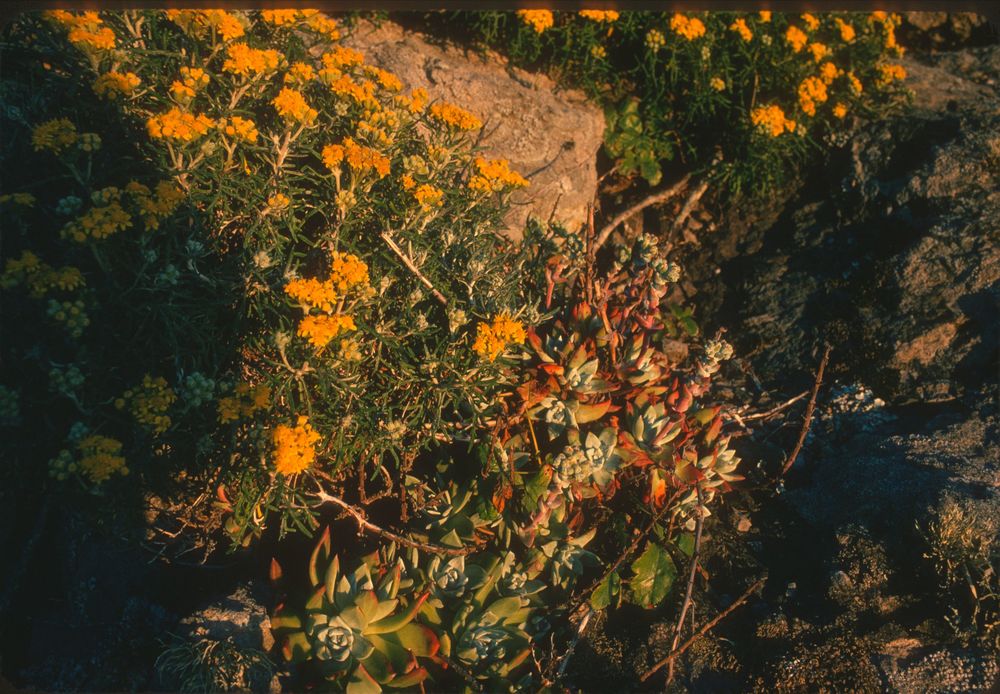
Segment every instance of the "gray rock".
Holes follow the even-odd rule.
[[[585,222],[587,205],[593,202],[597,186],[596,155],[603,142],[604,114],[580,92],[559,90],[549,78],[507,66],[499,55],[482,56],[454,47],[442,47],[393,23],[384,21],[378,26],[361,21],[343,43],[364,53],[368,62],[396,74],[408,89],[425,88],[433,99],[442,99],[471,111],[485,123],[481,143],[486,157],[507,159],[513,168],[530,180],[531,186],[512,195],[512,209],[506,220],[508,236],[520,239],[527,217],[558,221],[574,232]]]

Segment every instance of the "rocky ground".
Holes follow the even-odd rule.
[[[996,680],[1000,628],[978,640],[996,614],[996,597],[974,616],[971,583],[983,598],[1000,569],[1000,448],[997,383],[1000,311],[1000,46],[984,45],[908,59],[913,107],[889,120],[862,124],[835,145],[829,161],[765,203],[718,208],[708,194],[685,227],[670,234],[675,208],[645,214],[646,231],[661,230],[686,269],[685,292],[708,331],[724,326],[738,351],[723,394],[745,403],[739,448],[750,478],[744,489],[729,496],[710,527],[693,619],[698,626],[717,614],[759,576],[768,577],[764,589],[693,646],[679,665],[674,688],[691,691],[984,691]],[[0,510],[0,541],[27,538],[1,589],[3,673],[23,684],[47,690],[178,689],[183,674],[153,664],[166,647],[228,637],[250,651],[267,651],[266,594],[243,578],[265,572],[262,556],[237,556],[201,567],[193,554],[164,568],[156,553],[168,547],[154,535],[130,536],[147,500],[138,500],[104,528],[87,527],[79,512],[56,503]],[[541,78],[505,69],[385,25],[358,33],[355,44],[410,83],[469,106],[497,127],[482,144],[532,176],[536,197],[524,200],[510,221],[513,229],[529,213],[574,224],[597,188],[596,157],[604,124],[598,110]],[[663,674],[640,686],[638,677],[669,648],[671,626],[660,613],[624,609],[592,624],[573,657],[567,684],[590,692],[663,688]],[[767,415],[810,387],[826,344],[833,348],[807,443],[777,492],[772,480],[798,436],[806,397]],[[928,48],[953,46],[983,36],[978,19],[933,16],[910,18]],[[982,541],[952,584],[928,555],[970,533]],[[278,686],[266,661],[251,659],[227,664],[256,691]],[[535,125],[508,133],[515,111]]]
[[[1000,47],[986,46],[908,59],[913,105],[902,116],[862,125],[835,146],[828,165],[805,176],[776,200],[718,211],[709,202],[669,238],[689,275],[685,290],[709,331],[724,325],[740,356],[729,376],[738,401],[754,403],[743,414],[764,413],[810,388],[825,344],[833,348],[807,444],[776,494],[768,488],[751,488],[779,471],[798,434],[806,397],[784,410],[782,416],[748,420],[738,449],[746,461],[759,461],[747,491],[735,495],[714,528],[716,555],[705,561],[719,594],[707,587],[698,625],[726,606],[757,574],[769,576],[763,593],[692,650],[675,683],[681,691],[985,691],[998,679],[996,626],[973,628],[971,590],[996,590],[1000,556],[1000,441],[997,418],[1000,290]],[[594,630],[580,657],[577,685],[592,690],[635,679],[665,651],[671,626],[646,617],[649,631],[634,628],[639,614],[614,617]],[[972,578],[948,583],[931,558],[947,538],[949,521],[980,539],[979,556],[967,566],[988,564],[985,583]],[[660,210],[662,229],[671,229],[676,208]],[[646,213],[646,232],[658,226]]]

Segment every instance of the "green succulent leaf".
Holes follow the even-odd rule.
[[[351,675],[346,688],[347,694],[378,694],[382,691],[381,687],[374,677],[367,671],[364,665],[359,664]]]
[[[324,565],[329,559],[331,543],[329,527],[326,527],[319,540],[315,546],[311,555],[309,565],[309,578],[312,586],[316,586],[320,585],[319,572],[317,567]]]
[[[664,549],[654,542],[650,542],[643,553],[631,566],[634,575],[630,582],[632,598],[635,603],[647,608],[655,607],[667,596],[676,576],[676,567],[669,555]]]
[[[382,634],[395,632],[405,626],[411,623],[421,609],[428,597],[430,593],[425,593],[411,603],[407,609],[395,615],[389,616],[369,624],[365,632],[367,634]]]
[[[424,681],[429,675],[427,668],[419,667],[406,674],[397,677],[384,684],[390,688],[404,688],[414,686]]]
[[[397,644],[408,650],[418,657],[432,657],[437,654],[441,647],[441,642],[437,635],[428,627],[415,622],[411,622],[389,634],[385,634],[383,638],[387,641]]]
[[[312,649],[305,632],[299,631],[290,634],[286,637],[282,649],[283,654],[286,660],[294,662],[301,662],[307,659]]]

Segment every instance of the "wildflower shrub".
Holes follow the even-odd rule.
[[[900,17],[883,12],[857,13],[788,14],[766,11],[750,13],[663,13],[606,11],[554,12],[546,10],[522,10],[514,12],[462,12],[430,18],[431,23],[453,32],[470,33],[473,39],[507,54],[516,63],[552,72],[563,81],[582,88],[605,106],[607,118],[606,149],[623,175],[638,174],[655,186],[666,168],[705,173],[733,192],[764,193],[796,164],[803,161],[832,135],[845,130],[853,116],[868,117],[894,103],[906,71],[895,61],[904,52],[895,39]]]
[[[53,477],[107,495],[129,474],[123,488],[187,478],[217,488],[235,539],[250,538],[280,514],[283,527],[312,532],[314,511],[304,499],[317,484],[341,490],[347,477],[374,496],[396,490],[420,451],[475,421],[496,386],[499,368],[473,351],[477,324],[523,312],[515,251],[496,231],[507,190],[528,183],[501,163],[478,158],[469,141],[479,122],[455,104],[430,103],[425,92],[404,93],[396,77],[364,63],[363,55],[339,45],[337,21],[314,11],[79,13],[57,11],[24,17],[9,29],[4,81],[5,113],[4,165],[25,171],[1,202],[5,233],[3,276],[5,385],[14,400],[27,435],[17,455],[36,473],[49,458]]]
[[[711,401],[710,380],[733,351],[722,339],[702,340],[688,312],[667,299],[680,274],[648,235],[595,264],[594,237],[532,225],[518,247],[497,235],[509,190],[530,184],[506,162],[480,157],[471,142],[481,123],[458,105],[435,103],[341,45],[335,20],[306,10],[245,12],[171,11],[95,14],[57,11],[23,18],[9,30],[4,85],[4,163],[21,162],[26,175],[0,201],[7,236],[2,274],[4,317],[19,327],[3,345],[4,369],[0,416],[22,484],[41,485],[45,471],[67,499],[119,499],[151,489],[183,499],[212,492],[233,542],[248,546],[270,526],[319,536],[304,572],[270,565],[279,594],[271,624],[299,682],[364,692],[416,686],[429,677],[441,687],[532,688],[554,680],[561,663],[549,646],[571,641],[573,616],[630,602],[651,609],[679,596],[674,579],[689,562],[698,529],[717,495],[739,476],[719,405]],[[185,652],[168,652],[160,665],[188,680],[217,681],[205,668],[187,669]]]

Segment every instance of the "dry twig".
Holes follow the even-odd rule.
[[[679,647],[671,651],[666,657],[659,661],[649,670],[641,676],[640,681],[645,681],[664,666],[672,662],[687,650],[690,646],[741,605],[754,593],[762,587],[766,581],[766,577],[756,581],[736,600],[718,615],[703,626]]]
[[[810,427],[813,414],[819,389],[821,385],[824,372],[828,362],[831,350],[831,345],[826,345],[823,355],[818,368],[814,384],[806,410],[804,420],[797,443],[779,475],[779,479],[787,473],[794,463],[803,446]]]
[[[389,232],[382,232],[381,237],[402,262],[433,295],[441,304],[447,307],[448,303],[447,298],[439,291],[432,284],[413,262],[394,241]]]
[[[698,517],[696,521],[695,539],[685,597],[675,631],[671,651],[676,649],[682,632],[687,613],[692,601],[694,585],[698,564],[704,517],[702,511],[702,496],[700,487],[695,486],[698,497]],[[668,674],[667,683],[671,682],[673,678],[673,658],[668,661]]]
[[[591,247],[592,257],[606,241],[618,226],[633,215],[652,205],[666,201],[677,194],[688,185],[692,175],[688,174],[671,187],[651,195],[626,209],[617,215],[603,228]]]
[[[465,556],[479,548],[474,546],[459,548],[452,548],[415,541],[393,532],[384,529],[368,520],[362,512],[347,502],[318,488],[316,495],[321,503],[332,503],[342,509],[356,521],[360,529],[365,530],[403,545],[431,553],[455,556]]]

